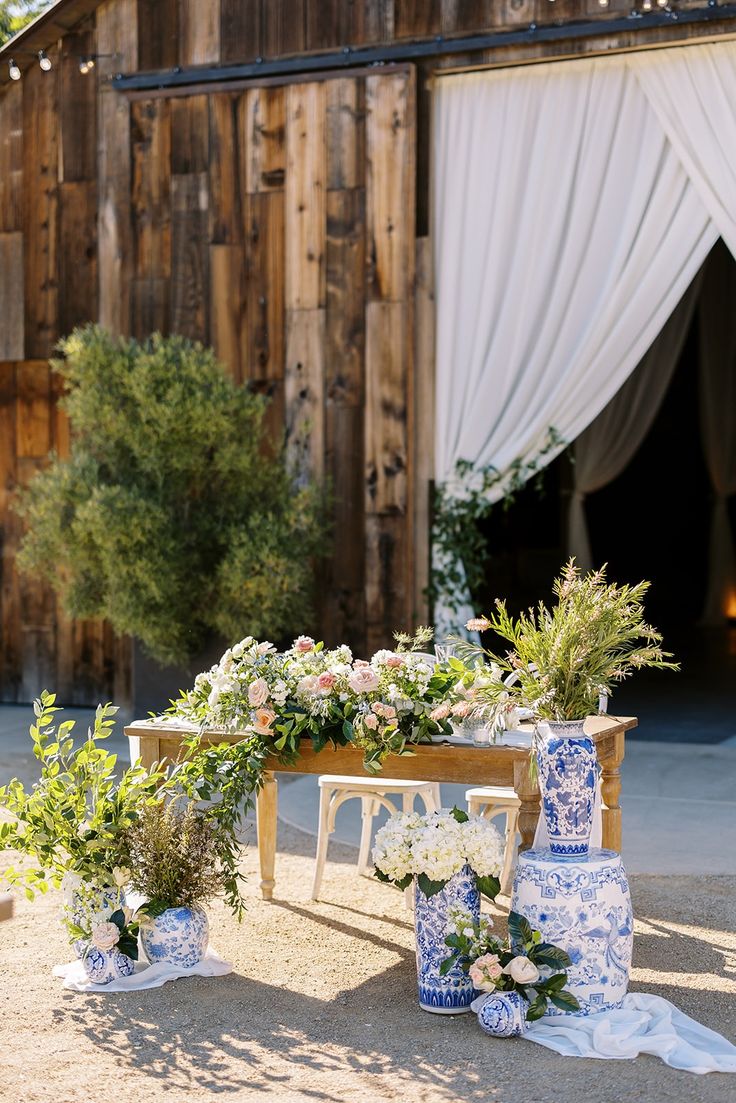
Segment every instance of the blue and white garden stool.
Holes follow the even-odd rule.
[[[336,812],[348,800],[359,798],[362,804],[362,826],[358,865],[359,875],[373,877],[374,867],[370,859],[373,820],[383,806],[393,815],[400,809],[388,797],[401,797],[402,810],[407,813],[413,810],[417,795],[421,798],[427,812],[438,811],[441,806],[439,783],[369,777],[356,777],[340,775],[320,775],[319,780],[320,797],[318,837],[314,877],[311,898],[318,901],[326,861],[329,837],[334,832]],[[408,887],[405,898],[410,908],[412,890]]]

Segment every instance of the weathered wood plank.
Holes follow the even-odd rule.
[[[413,494],[414,514],[413,576],[414,580],[414,622],[424,624],[429,622],[429,611],[424,591],[429,581],[430,560],[431,486],[434,475],[435,373],[435,315],[432,244],[429,237],[416,241],[416,270],[414,344],[413,419],[412,447],[414,488]]]
[[[407,308],[401,303],[367,303],[366,310],[366,509],[369,513],[404,513],[407,505],[408,405]]]
[[[328,189],[342,189],[363,186],[365,182],[365,83],[363,79],[347,78],[331,80],[326,84],[326,118],[327,170],[326,185]]]
[[[98,106],[99,139],[98,144],[98,254],[99,276],[99,322],[114,333],[129,333],[131,321],[130,283],[133,273],[134,257],[130,198],[131,162],[129,101],[113,90],[106,80],[100,79]],[[138,61],[138,15],[137,0],[107,0],[96,10],[97,50],[101,56],[98,63],[101,78],[108,77],[118,71],[135,71]]]
[[[97,53],[93,31],[84,31],[70,34],[64,38],[62,52],[59,61],[59,116],[60,146],[59,179],[66,182],[95,180],[97,168],[97,92],[95,80],[79,71],[79,58]],[[45,79],[52,79],[49,73]]]
[[[173,69],[179,62],[179,0],[137,0],[138,40],[139,68],[144,71],[159,69]]]
[[[20,599],[18,578],[15,569],[15,557],[20,534],[20,518],[9,508],[16,486],[17,452],[16,447],[16,364],[0,363],[0,695],[4,702],[17,701],[21,677],[20,618]]]
[[[173,332],[171,324],[171,280],[167,277],[145,277],[132,279],[130,288],[132,313],[131,326],[131,335],[141,341],[155,332],[159,332],[165,335]]]
[[[213,244],[234,244],[242,240],[242,216],[239,180],[240,138],[238,119],[239,96],[224,93],[211,96],[209,104],[209,175],[210,239]]]
[[[243,252],[240,245],[210,245],[210,339],[218,357],[235,380],[239,382],[243,379],[242,358],[242,330],[245,313],[243,278]]]
[[[306,48],[306,37],[305,14],[306,0],[267,0],[263,7],[263,55],[268,57],[301,52]]]
[[[277,85],[250,89],[242,95],[239,108],[239,128],[241,139],[241,179],[244,190],[249,193],[283,189],[286,170],[286,89]]]
[[[365,193],[363,189],[328,192],[327,203],[326,276],[327,281],[326,316],[326,392],[329,401],[341,405],[362,406],[364,401],[365,301]]]
[[[25,337],[24,328],[24,243],[23,234],[19,232],[0,233],[0,358],[7,361],[20,360],[24,358]]]
[[[45,459],[51,447],[51,390],[50,371],[47,361],[27,361],[18,364],[16,373],[17,389],[16,430],[15,436],[17,458],[22,459]]]
[[[22,82],[17,82],[5,90],[0,100],[0,233],[21,231],[23,227],[23,95]]]
[[[407,606],[411,604],[411,598],[407,602],[408,586],[408,567],[407,534],[405,518],[397,515],[378,515],[369,513],[366,517],[365,567],[366,577],[366,654],[371,655],[376,649],[393,646],[393,631],[412,628]]]
[[[174,175],[182,175],[207,172],[209,167],[209,97],[205,95],[184,96],[170,100],[171,122],[171,170]]]
[[[180,59],[182,65],[195,65],[220,61],[220,0],[179,0]]]
[[[287,311],[287,338],[285,384],[285,414],[287,453],[299,478],[321,478],[324,471],[325,439],[324,412],[325,403],[324,382],[325,311],[321,309]]]
[[[81,180],[61,184],[59,188],[59,219],[60,223],[59,248],[59,331],[66,335],[77,326],[97,319],[97,189],[95,180]]]
[[[221,0],[220,34],[221,44],[220,55],[222,62],[253,60],[262,53],[261,39],[262,33],[262,0]]]
[[[284,341],[285,323],[284,289],[285,231],[284,196],[282,192],[267,192],[247,196],[245,201],[246,311],[243,357],[243,372],[250,380],[283,379],[285,347]]]
[[[25,353],[29,358],[42,358],[49,355],[60,334],[58,328],[58,110],[57,83],[35,65],[24,76],[24,132],[34,140],[24,142],[24,227]]]
[[[439,33],[442,28],[442,0],[401,0],[395,7],[395,38],[416,37]]]
[[[370,298],[398,302],[407,298],[411,285],[411,261],[407,264],[407,258],[413,251],[414,226],[413,222],[415,163],[414,141],[415,127],[414,81],[412,72],[401,72],[390,75],[370,76],[366,79],[366,108],[367,210],[370,275]]]
[[[287,309],[298,310],[314,309],[325,305],[326,160],[325,121],[325,87],[323,83],[312,83],[289,86],[287,91],[286,260],[286,287],[285,296]]]
[[[207,344],[209,337],[209,252],[208,241],[209,225],[207,173],[173,176],[171,184],[172,206],[172,237],[171,326],[173,332]]]
[[[363,478],[364,421],[362,406],[339,405],[327,400],[325,420],[326,441],[325,471],[331,487],[332,513],[332,541],[331,554],[325,565],[322,592],[321,625],[325,640],[329,643],[347,642],[360,655],[365,644],[365,520]]]
[[[131,132],[132,166],[131,203],[135,252],[134,266],[136,279],[168,278],[171,273],[171,213],[170,209],[171,157],[171,123],[169,102],[162,98],[148,101],[136,101],[131,106]]]

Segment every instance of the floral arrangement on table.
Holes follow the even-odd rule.
[[[395,813],[376,833],[373,857],[377,879],[405,889],[416,876],[419,889],[429,898],[442,891],[450,880],[467,866],[474,874],[480,892],[493,900],[498,895],[500,884],[498,876],[503,864],[504,850],[502,837],[490,820],[477,816],[470,816],[460,808],[424,813]]]
[[[517,992],[526,1005],[525,1020],[531,1022],[544,1016],[550,1002],[564,1011],[575,1011],[580,1008],[577,998],[565,988],[568,968],[572,963],[568,954],[561,948],[543,941],[540,932],[533,929],[524,917],[512,911],[508,920],[508,937],[500,938],[493,933],[493,920],[484,914],[478,920],[465,910],[459,909],[452,913],[445,944],[453,951],[441,965],[443,975],[458,967],[468,974],[476,991],[484,993]]]
[[[317,752],[329,743],[340,745],[353,743],[363,749],[365,769],[377,773],[388,754],[410,755],[409,744],[427,741],[434,735],[452,730],[439,707],[458,678],[457,669],[440,669],[419,652],[432,636],[432,630],[421,628],[411,637],[398,633],[396,650],[379,650],[370,660],[356,659],[347,645],[328,650],[308,636],[300,636],[286,653],[278,653],[272,643],[247,637],[227,650],[214,668],[197,676],[193,689],[173,704],[170,714],[203,728],[253,733],[271,750],[290,760],[299,753],[301,739],[308,736]]]

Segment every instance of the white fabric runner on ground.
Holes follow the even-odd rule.
[[[210,977],[221,976],[232,972],[233,965],[225,960],[209,947],[207,952],[199,964],[191,968],[184,968],[164,963],[150,965],[142,960],[137,962],[135,971],[131,976],[119,979],[108,984],[94,984],[87,978],[81,959],[65,965],[56,965],[53,970],[54,975],[64,980],[64,987],[78,992],[107,993],[136,991],[161,987],[169,981],[191,976]]]
[[[736,1047],[714,1031],[699,1024],[661,997],[639,993],[629,993],[621,1009],[584,1017],[567,1016],[563,1018],[544,1019],[531,1024],[525,1037],[563,1055],[601,1059],[632,1059],[641,1054],[657,1055],[670,1067],[699,1074],[711,1072],[736,1072]]]

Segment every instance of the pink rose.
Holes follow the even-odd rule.
[[[393,655],[386,659],[385,665],[391,668],[400,668],[404,666],[404,660],[401,656],[397,655]]]
[[[370,663],[366,660],[362,659],[355,659],[353,665],[355,669],[367,668],[370,667]]]
[[[336,683],[337,679],[336,675],[329,671],[323,671],[318,677],[318,685],[321,690],[329,690],[333,688]]]
[[[348,686],[357,694],[366,693],[374,691],[379,687],[380,681],[378,675],[368,665],[354,669],[348,678]]]
[[[294,650],[301,654],[305,654],[314,650],[315,642],[313,638],[306,636],[299,636],[294,642]]]
[[[263,705],[269,697],[269,687],[267,681],[263,678],[259,678],[249,685],[248,690],[248,700],[251,707],[258,707]]]
[[[270,708],[257,708],[255,715],[255,720],[252,726],[254,731],[258,734],[266,736],[272,734],[271,730],[277,714]]]
[[[377,730],[378,722],[376,716],[372,714],[368,714],[364,720],[365,727],[373,731]]]
[[[91,940],[93,945],[98,949],[104,951],[109,951],[118,943],[120,936],[120,931],[117,925],[111,922],[103,922],[96,925],[91,932]]]
[[[502,975],[504,971],[501,965],[498,955],[488,953],[476,959],[470,967],[469,974],[475,988],[481,991],[493,991],[497,987],[496,982]]]

